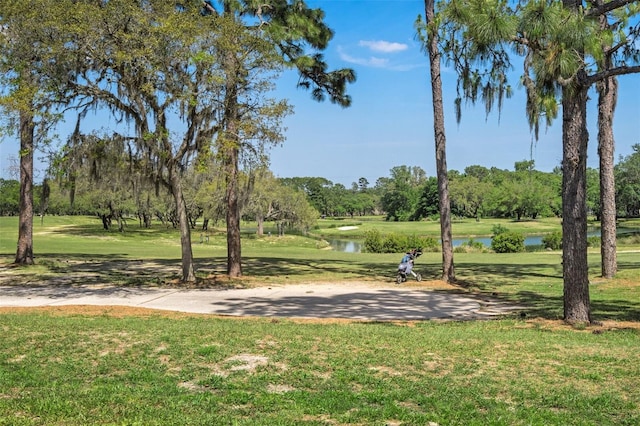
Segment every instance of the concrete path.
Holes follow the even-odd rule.
[[[107,286],[0,286],[0,307],[31,307],[77,305],[126,306],[194,313],[242,316],[306,318],[342,318],[367,320],[479,319],[488,318],[515,311],[518,307],[508,306],[474,297],[447,292],[412,289],[400,286],[379,288],[360,284],[322,284],[292,285],[223,290],[218,289],[187,290],[159,288],[127,288]]]

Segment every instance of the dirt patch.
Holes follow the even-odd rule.
[[[225,316],[208,314],[187,313],[135,307],[119,306],[68,305],[64,306],[32,307],[0,307],[0,314],[11,314],[38,313],[56,316],[105,316],[117,318],[132,317],[163,317],[176,319],[194,317],[204,317],[234,320],[243,320],[260,321],[262,318],[250,317]],[[640,331],[640,323],[627,321],[604,321],[595,325],[577,329],[561,320],[550,320],[539,318],[522,321],[520,327],[533,328],[539,328],[551,330],[567,330],[588,333],[599,334],[611,331],[630,329]],[[299,319],[281,319],[273,318],[269,321],[275,323],[286,321],[301,324],[345,324],[357,322],[368,322],[363,320],[327,318]],[[398,326],[414,327],[418,321],[403,321],[399,320],[389,322]]]
[[[56,316],[72,316],[76,315],[89,316],[128,317],[132,316],[145,317],[158,316],[172,318],[177,318],[193,316],[194,314],[160,310],[138,307],[116,306],[75,305],[67,305],[63,306],[27,307],[0,307],[0,314],[13,313],[19,314],[26,313],[41,313]]]
[[[570,330],[574,331],[598,334],[608,331],[611,331],[627,329],[640,330],[640,322],[622,321],[606,321],[598,322],[592,325],[583,327],[577,327],[560,320],[552,320],[541,318],[535,318],[524,322],[523,321],[524,327],[533,328],[538,328],[548,330]]]

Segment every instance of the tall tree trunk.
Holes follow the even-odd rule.
[[[20,111],[20,189],[19,212],[19,224],[17,250],[15,260],[15,264],[26,265],[34,264],[33,248],[33,161],[35,124],[32,111]]]
[[[563,206],[562,228],[563,234],[563,270],[564,292],[564,320],[570,322],[591,322],[588,271],[587,248],[586,166],[588,135],[586,123],[587,88],[579,83],[571,87],[564,87],[562,95],[563,119],[563,160],[562,164],[563,180],[562,194]]]
[[[439,203],[442,250],[442,279],[447,282],[451,282],[455,280],[451,223],[451,212],[448,185],[448,180],[446,156],[446,141],[440,65],[440,53],[438,47],[438,36],[435,21],[435,11],[434,0],[425,0],[425,9],[428,39],[428,50],[430,66],[432,93],[434,130]]]
[[[617,80],[614,76],[599,82],[597,86],[599,95],[598,108],[598,147],[600,166],[600,194],[601,216],[601,272],[603,277],[612,278],[617,271],[616,237],[617,239],[614,163],[614,151],[615,147],[613,131],[613,119],[617,98]]]
[[[239,115],[238,94],[241,77],[241,67],[232,49],[223,56],[223,67],[225,75],[225,99],[224,114],[225,128],[219,149],[221,150],[226,186],[225,200],[226,204],[227,250],[227,273],[229,277],[242,277],[240,222],[239,189],[238,177],[240,144],[239,135],[240,120]],[[232,4],[225,1],[223,7],[225,16],[233,16]]]
[[[563,159],[562,166],[563,176],[562,199],[563,223],[562,227],[563,238],[564,319],[568,322],[591,322],[588,270],[587,246],[586,164],[588,140],[586,118],[588,87],[584,82],[586,72],[582,70],[574,77],[576,81],[562,88],[563,127]],[[582,13],[582,0],[563,0],[563,6],[575,13]]]
[[[264,235],[264,217],[262,214],[258,213],[256,216],[257,226],[257,235],[261,237],[262,236]]]
[[[172,164],[170,174],[171,191],[174,197],[180,232],[181,248],[182,282],[195,282],[196,280],[192,249],[191,236],[191,231],[187,216],[187,209],[182,188],[181,181],[177,173],[176,167]]]
[[[614,161],[615,142],[613,131],[613,120],[617,99],[618,83],[616,77],[609,77],[597,83],[598,99],[598,148],[600,167],[600,204],[601,212],[600,216],[601,228],[601,275],[605,278],[611,278],[617,273],[617,236]],[[605,54],[602,68],[607,69],[612,68],[612,46],[604,45]],[[606,14],[599,17],[600,28],[604,31],[608,30],[610,26]],[[599,0],[596,4],[600,5],[604,2]]]
[[[238,189],[238,157],[239,151],[235,140],[232,136],[233,142],[225,140],[225,144],[234,145],[225,147],[226,202],[227,246],[227,272],[230,277],[238,277],[242,276],[241,258],[240,216]],[[230,133],[234,129],[228,129]]]

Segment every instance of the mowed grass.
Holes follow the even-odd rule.
[[[156,224],[150,229],[141,228],[136,221],[130,221],[123,232],[103,230],[99,219],[90,217],[44,217],[44,223],[34,221],[34,248],[37,266],[27,268],[3,268],[4,282],[17,284],[47,282],[82,285],[96,282],[127,286],[138,285],[179,285],[180,269],[180,239],[177,230]],[[200,285],[220,285],[245,286],[315,282],[348,282],[353,280],[392,284],[400,254],[347,253],[331,250],[322,238],[311,238],[295,235],[256,237],[253,224],[245,224],[242,245],[244,278],[230,281],[225,278],[226,264],[226,238],[223,229],[212,229],[207,234],[194,229],[192,236],[194,257]],[[455,253],[454,260],[458,283],[455,291],[478,292],[528,306],[531,315],[554,319],[562,318],[563,309],[562,255],[559,250],[511,254],[481,253]],[[590,289],[595,319],[640,320],[640,237],[622,239],[617,247],[619,272],[614,280],[600,279],[600,252],[598,247],[589,249]],[[17,218],[0,218],[0,264],[8,265],[14,260],[17,235]],[[426,281],[441,278],[441,253],[425,253],[418,260],[416,266]],[[431,224],[419,223],[397,223],[399,233]],[[365,217],[370,226],[390,226],[386,221]],[[640,220],[622,222],[627,229],[640,229]],[[325,220],[320,223],[321,230],[334,229],[332,221]],[[546,227],[551,220],[543,220],[541,226]],[[478,223],[470,219],[468,226]],[[529,225],[533,229],[534,220]]]
[[[372,323],[360,322],[324,322],[259,319],[225,319],[202,316],[151,313],[123,316],[117,309],[95,308],[95,313],[17,312],[0,314],[3,338],[0,342],[0,424],[5,425],[188,425],[601,425],[637,425],[640,421],[640,389],[636,380],[640,375],[639,329],[611,326],[591,330],[576,330],[550,322],[509,320],[466,322]]]
[[[560,251],[502,255],[491,253],[455,253],[457,284],[448,291],[476,293],[525,306],[517,315],[490,321],[361,322],[223,318],[108,307],[92,307],[0,310],[0,425],[190,425],[571,425],[640,425],[640,242],[630,239],[619,245],[617,278],[607,281],[599,277],[599,249],[589,250],[592,314],[602,324],[586,327],[571,327],[562,323],[562,272]],[[98,282],[124,286],[178,285],[180,250],[178,232],[156,225],[147,231],[130,222],[124,233],[103,230],[96,218],[49,218],[34,223],[35,268],[9,267],[15,253],[17,219],[0,217],[0,283],[4,285],[83,285]],[[223,280],[227,253],[221,229],[200,241],[200,232],[192,233],[200,285],[250,286],[278,283],[371,281],[372,285],[392,284],[398,254],[335,253],[320,239],[295,236],[257,238],[248,231],[243,239],[243,280]],[[415,266],[430,281],[440,276],[440,253],[425,253]]]
[[[364,238],[366,232],[375,229],[384,234],[396,233],[400,234],[425,236],[440,239],[440,225],[438,220],[426,220],[418,222],[401,222],[385,221],[383,217],[355,217],[353,218],[325,219],[319,221],[317,227],[311,232],[334,238]],[[471,219],[454,219],[452,221],[452,232],[454,237],[490,237],[493,233],[493,227],[497,225],[503,226],[511,231],[520,232],[526,235],[542,235],[561,229],[561,221],[557,218],[544,218],[536,220],[524,220],[518,221],[506,219],[498,219],[490,218],[479,221]]]

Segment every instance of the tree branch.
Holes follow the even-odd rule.
[[[590,85],[603,80],[607,78],[622,75],[640,73],[640,65],[635,66],[625,66],[608,69],[599,72],[587,77],[586,81]]]
[[[637,2],[637,0],[614,0],[594,7],[588,10],[585,15],[588,17],[597,17],[624,6],[630,4]]]

